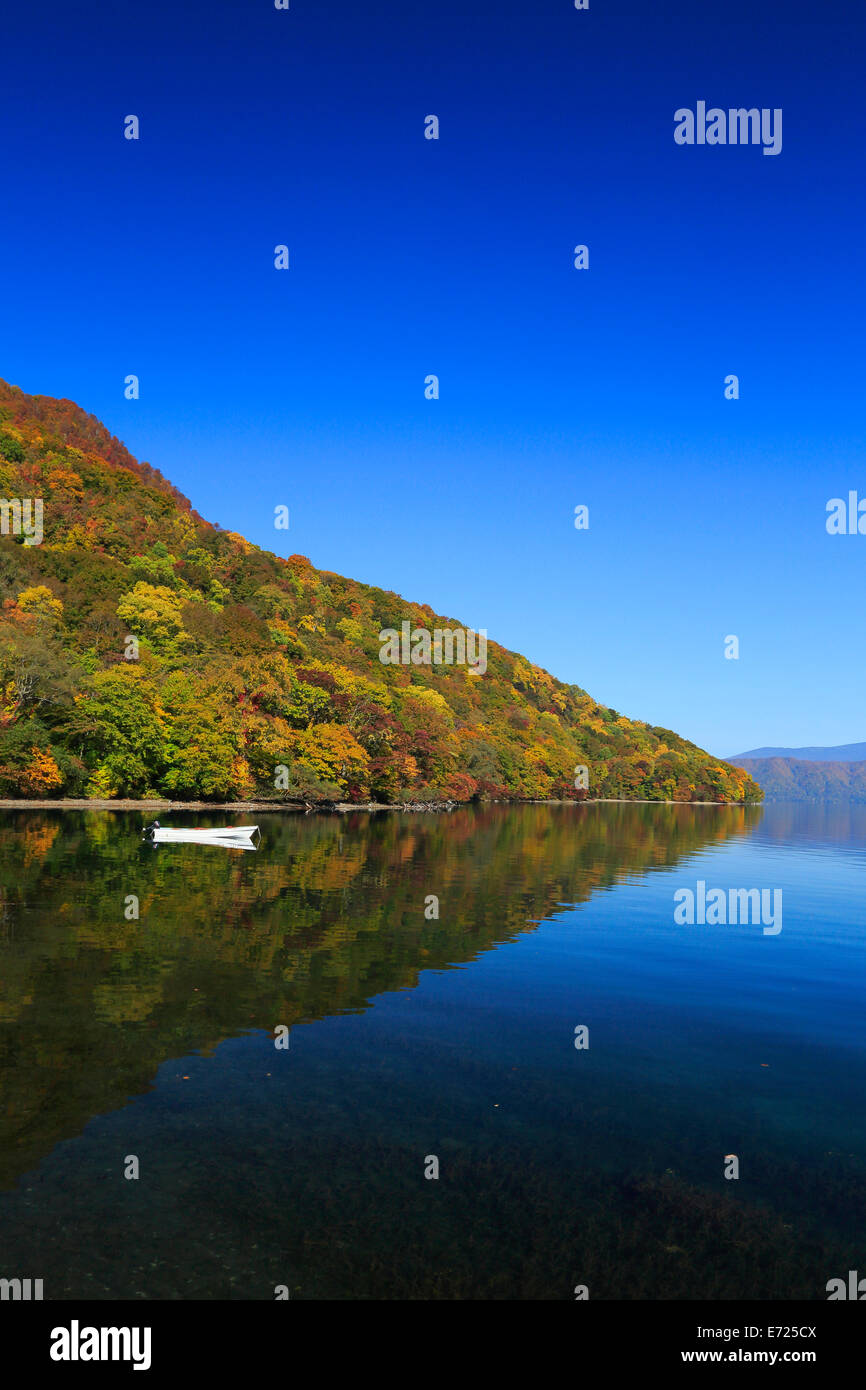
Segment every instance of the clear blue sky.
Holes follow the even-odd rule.
[[[293,1],[287,13],[265,0],[6,7],[3,23],[0,375],[31,392],[70,397],[99,416],[136,454],[160,468],[205,516],[266,546],[401,593],[476,627],[627,714],[672,727],[721,756],[762,744],[831,744],[864,739],[864,537],[827,536],[825,502],[866,486],[864,459],[864,190],[866,7],[857,2],[592,0],[586,13],[567,0]],[[772,158],[755,147],[678,147],[673,138],[675,109],[697,104],[783,109],[783,152]],[[289,539],[271,525],[276,504],[291,508]],[[573,269],[572,247],[590,246],[590,271]],[[274,246],[290,246],[291,270],[274,270]],[[125,115],[141,118],[140,141],[123,139]],[[574,531],[576,504],[590,506],[590,531]],[[124,377],[140,376],[141,400],[124,400]],[[439,142],[422,138],[427,114],[441,118]],[[440,376],[441,399],[423,399],[427,374]],[[724,660],[725,635],[740,637],[740,660]],[[740,400],[724,400],[727,374],[740,376]]]

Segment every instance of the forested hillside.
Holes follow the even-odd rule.
[[[759,780],[768,801],[844,802],[866,803],[866,761],[817,761],[780,757],[739,760],[739,764],[755,778]]]
[[[221,800],[247,798],[377,801],[616,797],[732,801],[760,799],[761,791],[744,770],[718,760],[666,729],[630,720],[490,640],[485,674],[472,674],[467,665],[382,665],[380,629],[457,628],[459,621],[435,615],[429,607],[314,567],[303,555],[282,559],[204,521],[156,469],[137,461],[97,420],[69,401],[30,396],[0,381],[0,500],[42,499],[44,537],[30,545],[22,533],[0,536],[0,797],[171,797]],[[588,788],[574,786],[578,766],[587,768]],[[5,507],[6,530],[15,530],[15,507]]]

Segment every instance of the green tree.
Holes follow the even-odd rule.
[[[78,744],[85,762],[102,780],[102,785],[111,789],[111,795],[139,796],[155,787],[166,760],[164,729],[156,688],[146,669],[130,665],[118,666],[94,675],[89,693],[78,701],[71,723],[70,738]]]

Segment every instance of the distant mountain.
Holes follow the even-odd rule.
[[[315,567],[302,554],[283,559],[203,520],[157,470],[138,461],[94,418],[69,401],[29,395],[0,381],[0,797],[163,797],[229,800],[251,797],[384,802],[609,798],[733,802],[761,799],[761,790],[743,770],[712,756],[666,728],[629,719],[500,645],[480,638],[428,606]],[[511,564],[513,555],[491,555],[491,564]]]
[[[745,758],[733,760],[754,778],[763,788],[766,801],[835,802],[866,803],[866,761],[827,761],[799,759],[781,757]]]
[[[866,761],[866,742],[830,747],[809,747],[797,748],[763,747],[736,755],[726,760],[741,765],[744,760],[787,758],[811,762],[857,762]]]

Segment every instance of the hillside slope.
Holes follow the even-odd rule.
[[[156,470],[137,461],[97,420],[69,401],[30,396],[0,381],[0,499],[7,501],[7,528],[22,530],[16,502],[43,499],[42,543],[27,544],[24,533],[0,536],[0,796],[162,796],[219,800],[250,797],[399,801],[424,799],[613,797],[719,801],[760,800],[761,791],[746,772],[712,757],[670,731],[629,720],[493,641],[487,643],[485,673],[474,675],[467,664],[381,664],[381,629],[416,631],[459,627],[425,606],[313,567],[303,555],[284,560],[206,522]],[[588,788],[575,788],[576,767],[587,768]],[[35,506],[28,515],[35,540]]]
[[[762,785],[767,801],[845,802],[866,803],[866,762],[801,760],[792,758],[774,757],[758,759],[744,758],[737,763]]]

